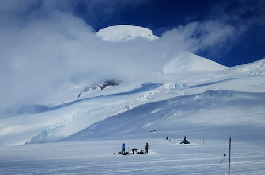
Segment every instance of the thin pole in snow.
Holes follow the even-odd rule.
[[[224,153],[223,157],[220,161],[220,165],[221,164],[224,162],[226,154],[225,147],[225,140],[224,142]]]
[[[231,148],[231,136],[229,139],[229,170],[228,175],[230,175],[230,162]]]

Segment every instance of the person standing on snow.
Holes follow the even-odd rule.
[[[125,144],[123,142],[122,147],[122,154],[125,154]]]
[[[145,153],[148,154],[148,150],[149,148],[148,141],[145,146]]]

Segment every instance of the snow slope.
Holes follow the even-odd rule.
[[[263,96],[265,83],[260,64],[265,60],[247,65],[238,66],[235,68],[226,68],[217,65],[217,69],[213,71],[188,71],[188,68],[185,73],[177,72],[157,75],[156,79],[149,79],[154,82],[124,82],[117,86],[110,87],[103,90],[95,90],[83,95],[79,99],[56,105],[38,105],[25,107],[13,115],[2,118],[0,124],[0,140],[2,145],[15,144],[24,144],[40,134],[44,131],[48,135],[43,142],[55,141],[67,137],[87,128],[96,126],[99,122],[124,115],[132,115],[123,112],[131,112],[136,113],[133,109],[137,107],[147,109],[146,105],[152,104],[156,106],[171,101],[178,101],[178,106],[183,103],[187,103],[185,110],[176,107],[166,108],[167,105],[151,110],[163,110],[163,114],[150,113],[136,112],[142,114],[137,117],[136,126],[131,125],[134,129],[140,131],[145,124],[152,126],[155,120],[169,121],[164,116],[174,115],[188,118],[184,122],[194,121],[193,117],[201,119],[201,123],[210,122],[209,117],[204,120],[203,114],[211,115],[210,119],[215,122],[218,121],[215,117],[222,118],[222,121],[234,121],[232,119],[235,114],[245,122],[244,124],[253,122],[251,115],[258,116],[254,121],[258,121],[262,125],[264,121],[262,117],[264,110]],[[243,113],[242,116],[248,115],[250,117],[241,117],[241,109],[247,108],[245,104],[249,105],[249,110]],[[140,120],[143,115],[150,115],[153,117],[144,122]],[[177,116],[174,121],[170,121],[170,123],[177,123],[181,121]],[[74,91],[74,95],[68,93],[68,95],[77,97],[78,93]],[[246,101],[242,105],[236,106],[229,104],[241,104],[242,101]],[[255,70],[262,73],[252,75]],[[95,137],[101,132],[97,131]],[[212,98],[208,93],[213,93]],[[223,118],[220,114],[226,114]],[[163,130],[171,130],[169,127]],[[217,105],[218,109],[213,110]],[[220,103],[220,101],[225,101],[225,103]],[[193,59],[196,56],[191,55]],[[228,97],[227,93],[232,95]],[[206,101],[203,103],[198,103],[202,101]],[[258,103],[254,103],[252,99]],[[190,103],[184,101],[192,101]],[[155,125],[156,128],[161,127]],[[163,108],[167,109],[165,112]],[[227,123],[221,125],[227,125]],[[106,125],[111,126],[111,124]]]
[[[264,146],[265,130],[264,108],[265,100],[265,76],[261,74],[253,74],[253,72],[260,71],[260,62],[256,63],[218,70],[190,75],[183,74],[178,78],[179,73],[161,74],[152,83],[132,84],[125,82],[119,85],[101,90],[92,91],[79,99],[66,104],[44,108],[47,109],[1,119],[0,126],[0,138],[2,146],[0,150],[1,160],[0,174],[24,174],[29,173],[36,174],[40,173],[49,174],[117,174],[126,172],[126,174],[142,174],[146,173],[157,174],[226,174],[228,170],[228,138],[232,136],[231,174],[262,174],[265,170],[265,150]],[[131,152],[132,148],[144,149],[145,142],[149,142],[150,148],[150,155],[135,155],[123,156],[115,154],[119,152],[122,142],[126,142],[126,150]],[[185,134],[192,145],[178,145]],[[39,143],[62,140],[64,142],[55,142],[37,145],[32,144],[22,145],[27,141],[34,143]],[[224,163],[219,163],[225,153],[226,155]],[[170,141],[164,140],[168,136]]]
[[[168,63],[164,66],[164,68],[162,72],[165,74],[173,73],[192,72],[205,72],[221,70],[227,68],[215,62],[196,55],[191,53],[180,53],[178,56],[177,54],[175,58],[174,58]]]
[[[150,131],[157,130],[156,137],[163,137],[168,136],[181,138],[184,135],[189,135],[195,138],[205,137],[215,139],[232,136],[242,141],[247,140],[257,141],[265,138],[265,119],[263,116],[264,112],[265,96],[265,92],[245,92],[221,90],[208,90],[203,93],[190,95],[179,96],[166,100],[145,104],[125,112],[96,123],[86,129],[75,134],[64,140],[77,140],[104,137],[108,137],[111,133],[111,137],[132,138],[136,136],[140,138],[144,138],[146,133]],[[242,114],[242,112],[245,108],[249,109]]]

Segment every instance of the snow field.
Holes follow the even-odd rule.
[[[1,147],[0,154],[1,158],[0,163],[0,174],[114,174],[193,174],[227,174],[228,170],[228,138],[223,140],[206,140],[204,144],[198,138],[196,143],[188,139],[192,143],[189,145],[181,145],[176,142],[168,141],[163,138],[148,139],[112,140],[99,140],[66,142],[54,143],[50,143],[38,145],[10,146]],[[231,174],[254,174],[263,174],[265,170],[265,154],[264,141],[252,143],[234,141],[232,137],[231,166]],[[148,142],[150,146],[150,153],[146,155],[133,154],[122,156],[124,155],[117,154],[121,149],[123,141],[126,145],[126,151],[131,151],[132,148],[144,149],[145,142]],[[224,162],[219,163],[225,153],[226,155]]]

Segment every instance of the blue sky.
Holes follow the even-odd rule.
[[[109,1],[103,1],[93,2],[93,5],[88,5],[90,1],[79,1],[73,9],[74,14],[82,18],[96,30],[112,25],[125,24],[137,25],[146,27],[152,30],[155,35],[160,36],[164,32],[173,28],[190,23],[195,21],[200,22],[211,20],[218,21],[232,26],[236,31],[235,35],[227,40],[227,41],[217,48],[206,49],[197,51],[197,54],[216,61],[227,66],[234,66],[239,64],[243,64],[255,61],[265,57],[265,1],[261,0],[192,0],[158,0],[136,1],[134,3],[130,0],[130,5],[122,3],[120,0],[113,0],[110,6]]]
[[[261,59],[265,57],[265,2],[264,0],[174,0],[86,0],[49,0],[45,1],[41,0],[37,1],[31,0],[20,1],[22,0],[12,1],[8,2],[1,2],[2,6],[0,10],[6,8],[13,11],[15,15],[19,15],[20,24],[38,18],[44,18],[55,9],[65,13],[68,13],[83,20],[96,31],[107,26],[122,24],[136,25],[146,27],[152,30],[155,35],[160,36],[165,32],[181,26],[185,26],[193,22],[202,23],[206,21],[212,21],[223,24],[221,26],[229,26],[233,31],[232,36],[226,37],[225,41],[218,45],[197,50],[195,53],[199,55],[215,61],[226,66],[233,66],[252,62]],[[201,35],[200,31],[194,35]]]

